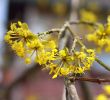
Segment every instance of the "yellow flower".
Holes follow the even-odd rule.
[[[63,62],[60,62],[62,63],[58,66],[56,68],[54,72],[55,73],[52,78],[52,79],[57,78],[58,75],[60,75],[61,69]]]
[[[21,57],[24,57],[25,55],[25,49],[23,45],[23,42],[19,41],[21,42],[14,42],[11,47],[12,47],[12,51],[13,49],[17,55]]]
[[[68,50],[64,49],[59,51],[60,52],[56,51],[56,50],[57,49],[53,50],[54,54],[53,52],[54,58],[55,59],[51,60],[52,62],[46,65],[50,68],[50,74],[54,73],[53,74],[55,75],[51,78],[56,78],[56,77],[61,75],[62,76],[63,75],[64,76],[70,73],[68,65],[70,61],[72,61],[71,57],[70,56],[69,54],[68,56]],[[49,58],[51,58],[50,55]]]
[[[27,43],[27,47],[30,49],[38,51],[36,50],[42,50],[43,49],[43,45],[39,39],[35,39]]]
[[[97,100],[108,100],[107,96],[105,94],[101,94],[97,96],[96,99]]]
[[[105,32],[109,35],[110,35],[110,14],[107,19],[107,24],[105,28]]]
[[[75,57],[76,55],[78,59],[82,59],[82,60],[86,58],[86,54],[83,52],[75,52]]]
[[[59,56],[64,57],[66,56],[66,51],[64,50],[60,50],[59,52]]]
[[[11,28],[7,33],[5,37],[5,41],[7,41],[11,46],[12,50],[14,50],[17,55],[24,58],[27,65],[31,63],[31,58],[34,57],[35,62],[41,65],[46,69],[49,69],[50,71],[49,75],[50,74],[53,74],[53,77],[51,78],[55,78],[59,76],[66,76],[79,74],[83,74],[85,71],[90,69],[90,67],[95,59],[95,54],[94,50],[90,49],[85,50],[84,48],[79,51],[78,52],[75,48],[72,52],[71,49],[69,52],[68,48],[65,48],[61,50],[56,49],[58,48],[56,42],[53,40],[47,40],[40,37],[38,36],[40,35],[34,35],[29,29],[26,23],[21,23],[19,20],[18,23],[15,23],[11,24],[10,28]],[[95,33],[96,38],[95,39],[96,42],[98,38],[96,35],[98,34],[99,35],[103,36],[107,35],[103,32],[104,33],[100,33],[103,31],[103,27],[100,26],[98,31]],[[105,41],[109,44],[110,41]],[[92,36],[91,34],[90,38]],[[99,44],[101,44],[100,42]]]
[[[58,74],[56,74],[51,78],[53,79],[57,78]]]
[[[7,40],[9,44],[12,44],[12,40],[9,38],[12,38],[8,35],[5,35],[4,39],[6,42]]]
[[[51,42],[50,40],[48,44],[50,48],[55,49],[56,48],[56,44],[52,39]]]
[[[87,49],[86,52],[82,51],[81,52],[77,51],[74,52],[74,55],[70,54],[68,50],[69,49],[63,49],[59,51],[59,52],[53,61],[53,65],[51,66],[50,67],[51,73],[55,73],[54,74],[53,78],[56,78],[58,76],[66,76],[70,74],[80,74],[85,73],[83,72],[90,69],[90,67],[95,59],[95,54],[94,50],[90,49]],[[52,66],[55,64],[54,69]]]
[[[31,59],[30,58],[26,58],[25,61],[26,64],[30,64],[31,63]]]
[[[94,60],[95,56],[95,51],[92,49],[87,49],[86,51],[90,57],[92,57]]]
[[[40,64],[40,65],[45,64],[46,64],[51,61],[55,60],[54,55],[55,57],[54,53],[50,52],[47,52],[43,51],[41,52],[36,56],[35,61],[36,62]]]
[[[61,68],[61,72],[60,70],[62,76],[63,74],[65,76],[69,74],[70,72],[69,67],[67,68],[63,68],[65,67]]]
[[[50,69],[51,71],[49,72],[54,74],[53,78],[56,78],[58,76],[67,76],[73,74],[80,74],[85,73],[83,72],[90,69],[90,67],[95,59],[95,54],[94,50],[90,49],[88,49],[85,51],[80,51],[82,52],[76,51],[75,51],[73,55],[69,53],[68,49],[66,48],[67,49],[63,49],[59,51],[52,62],[51,66],[49,63],[48,66]]]
[[[21,23],[19,20],[18,23],[12,23],[10,27],[10,29],[5,36],[5,38],[4,38],[6,42],[8,42],[10,44],[16,41],[18,41],[29,42],[31,39],[36,38],[36,34],[35,36],[29,29],[27,24],[25,23]]]
[[[96,41],[97,39],[97,37],[96,36],[92,34],[88,34],[87,37],[88,41],[94,41],[92,40]]]
[[[73,66],[72,71],[74,74],[80,74],[84,73],[85,69],[85,67],[83,67]]]
[[[104,89],[106,93],[110,95],[110,85],[104,85],[103,88]]]
[[[45,66],[49,69],[50,69],[49,75],[50,74],[57,72],[56,71],[56,69],[57,65],[53,63],[51,63]]]
[[[98,26],[96,30],[92,33],[87,35],[87,40],[93,42],[97,45],[97,50],[100,51],[101,51],[102,48],[103,50],[103,47],[106,52],[110,52],[110,46],[109,48],[110,38],[110,17],[109,15],[107,21],[106,25],[100,24],[98,24]]]
[[[75,52],[74,56],[73,54],[75,61],[73,67],[73,73],[80,73],[80,74],[84,72],[85,71],[90,69],[90,67],[94,61],[95,59],[95,54],[94,50],[90,49],[87,49],[86,52],[81,52],[83,51],[79,52],[77,52],[79,51]]]
[[[110,85],[108,84],[109,85],[104,85],[103,87],[104,93],[99,94],[96,98],[96,100],[109,100],[110,98],[109,99],[110,91]]]
[[[83,9],[83,10],[80,11],[80,17],[81,21],[96,22],[97,21],[97,17],[93,12],[89,11]]]

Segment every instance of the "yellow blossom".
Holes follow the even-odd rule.
[[[63,62],[61,62],[61,63],[58,67],[58,64],[54,72],[55,73],[52,78],[52,79],[57,78],[58,75],[60,75],[62,64],[63,66]]]
[[[84,73],[85,69],[85,67],[83,67],[73,66],[72,72],[75,74],[80,74]]]
[[[64,76],[69,74],[70,72],[69,71],[69,67],[67,68],[63,68],[65,67],[61,68],[61,75],[65,75]]]
[[[87,49],[86,52],[81,52],[83,51],[79,52],[77,52],[79,51],[75,52],[74,56],[76,57],[74,57],[75,61],[73,67],[74,67],[73,72],[74,73],[80,73],[80,74],[84,72],[85,71],[90,69],[90,67],[95,59],[95,54],[94,50],[90,49]]]
[[[97,21],[97,17],[93,12],[89,11],[83,9],[83,10],[80,11],[80,17],[81,21],[96,22]]]
[[[102,48],[103,50],[103,47],[106,52],[110,52],[110,45],[109,47],[110,39],[110,16],[108,16],[107,23],[105,25],[101,24],[98,24],[98,26],[96,30],[92,33],[87,35],[87,40],[93,42],[94,42],[95,45],[97,45],[97,50],[100,51],[101,51]]]
[[[30,49],[35,50],[42,50],[43,49],[43,45],[39,39],[35,39],[27,43],[27,47]]]
[[[48,44],[50,48],[55,49],[56,47],[56,45],[54,41],[52,39],[51,42],[50,40]]]
[[[35,36],[29,29],[27,24],[25,23],[21,23],[19,20],[18,23],[12,23],[10,27],[10,29],[5,36],[5,38],[4,38],[6,42],[8,42],[10,44],[14,42],[15,41],[20,41],[27,42],[34,38],[36,38],[36,34]]]
[[[90,69],[90,67],[95,59],[95,54],[94,50],[90,49],[86,49],[88,50],[86,52],[82,51],[81,52],[77,51],[75,51],[74,55],[70,55],[70,54],[67,48],[65,49],[60,50],[56,57],[55,58],[53,62],[51,67],[51,65],[49,65],[50,67],[51,73],[52,73],[54,74],[53,78],[56,78],[58,76],[66,76],[72,74],[80,74],[85,73],[83,72]],[[52,66],[54,65],[55,63],[55,66]]]
[[[110,85],[104,85],[103,88],[104,89],[106,93],[110,95]]]
[[[23,45],[23,42],[19,41],[21,42],[14,42],[11,47],[12,47],[12,51],[13,49],[17,55],[21,57],[24,57],[25,55],[25,49]]]
[[[97,100],[108,100],[107,96],[105,94],[101,94],[97,96],[96,99]]]
[[[56,49],[58,48],[56,42],[53,40],[47,40],[40,37],[38,36],[40,35],[34,35],[29,29],[26,23],[21,23],[23,22],[18,21],[18,23],[15,23],[11,24],[10,29],[5,36],[5,41],[9,43],[11,46],[12,50],[14,50],[17,55],[24,58],[27,65],[31,63],[31,60],[32,56],[36,63],[37,63],[41,65],[46,69],[48,69],[50,70],[49,74],[53,74],[53,77],[51,78],[56,78],[59,76],[67,76],[79,74],[83,74],[86,70],[89,70],[92,64],[95,59],[95,51],[91,49],[87,49],[85,50],[84,48],[79,51],[77,51],[74,47],[74,50],[68,50],[68,48],[65,48],[61,50]],[[96,38],[93,40],[97,41],[98,37],[97,38],[97,34],[104,37],[107,35],[103,32],[102,34],[103,29],[104,28],[100,26],[96,33],[95,34]],[[107,42],[106,40],[107,44],[109,44],[108,40]],[[92,36],[93,35],[89,36],[92,37]],[[101,44],[100,42],[99,44]]]
[[[40,65],[45,64],[48,62],[55,60],[54,55],[55,57],[54,53],[50,52],[47,52],[43,51],[41,52],[36,56],[35,61],[36,62],[40,64]]]
[[[58,74],[56,74],[51,78],[53,79],[57,78]]]
[[[31,62],[31,59],[29,57],[25,59],[25,63],[28,64],[32,63]]]
[[[66,55],[66,51],[65,50],[61,50],[60,49],[59,54],[61,57],[65,57]]]
[[[104,85],[103,88],[104,92],[100,94],[96,97],[96,100],[109,100],[110,98],[109,99],[110,91],[110,85],[108,84],[109,85]]]

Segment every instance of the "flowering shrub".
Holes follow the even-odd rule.
[[[50,73],[54,74],[52,78],[56,78],[58,76],[69,76],[73,75],[74,76],[77,74],[81,74],[85,72],[86,70],[90,70],[90,66],[91,66],[95,59],[95,51],[92,49],[86,49],[81,46],[81,50],[77,51],[76,49],[75,51],[76,46],[70,50],[66,47],[64,49],[60,50],[58,48],[58,44],[53,40],[47,40],[40,37],[39,34],[35,34],[30,31],[27,24],[19,21],[20,22],[11,24],[10,29],[5,36],[5,41],[8,42],[12,49],[17,55],[18,56],[23,58],[27,64],[29,64],[31,63],[31,59],[34,54],[36,55],[34,59],[35,62],[39,64],[44,66],[45,69],[50,69]]]
[[[85,12],[82,12],[89,16],[87,16],[79,21],[69,22],[65,23],[63,27],[60,29],[54,29],[44,32],[36,34],[35,34],[29,30],[28,25],[19,21],[17,23],[13,23],[10,25],[10,29],[7,33],[4,38],[6,42],[10,45],[11,49],[15,52],[15,54],[23,59],[24,59],[25,63],[28,64],[32,63],[33,59],[35,63],[37,63],[42,66],[42,70],[43,69],[49,70],[49,74],[53,74],[52,78],[54,79],[58,77],[59,76],[64,77],[64,79],[66,90],[69,94],[69,96],[66,95],[66,98],[71,98],[74,92],[73,93],[69,93],[71,89],[71,91],[73,91],[70,83],[71,83],[77,80],[93,82],[99,83],[104,82],[110,82],[110,80],[104,79],[90,78],[80,77],[82,74],[91,69],[92,64],[96,61],[98,63],[107,70],[110,71],[110,67],[105,64],[98,58],[97,59],[96,52],[98,51],[102,52],[100,51],[104,48],[105,51],[109,52],[110,50],[110,45],[109,47],[110,39],[110,17],[108,17],[107,22],[108,23],[104,25],[100,23],[96,23],[96,19],[92,13],[90,13],[83,11]],[[73,24],[82,24],[89,25],[95,28],[94,32],[86,36],[87,40],[95,43],[97,46],[97,50],[95,50],[93,49],[88,49],[75,32],[72,31],[71,26]],[[59,44],[61,37],[65,35],[66,31],[70,32],[69,36],[71,36],[73,41],[72,40],[72,45],[71,43],[69,48],[65,45],[64,44],[64,48],[60,49]],[[100,100],[107,100],[107,98],[105,94],[101,94],[95,99]],[[104,89],[108,95],[109,93],[110,86],[105,86]],[[56,33],[58,34],[58,38],[52,38],[52,33]],[[88,22],[84,19],[90,19],[91,15],[94,20]],[[78,100],[80,99],[75,99]]]
[[[98,51],[100,51],[104,48],[106,52],[110,52],[110,45],[109,47],[110,41],[110,15],[107,20],[107,23],[105,25],[101,24],[97,24],[97,26],[96,30],[92,33],[87,35],[88,42],[89,41],[93,42],[97,45]]]

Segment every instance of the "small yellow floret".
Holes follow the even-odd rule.
[[[24,42],[19,41],[21,42],[14,42],[14,44],[12,44],[11,48],[12,46],[12,50],[14,50],[17,55],[21,57],[24,57],[25,53],[25,49],[23,43]]]
[[[64,75],[64,76],[69,74],[69,67],[67,68],[61,68],[61,74]]]
[[[103,89],[104,89],[106,93],[110,95],[110,85],[104,85]]]
[[[57,78],[58,75],[56,74],[51,78],[53,79]]]
[[[65,57],[66,55],[66,54],[65,50],[61,50],[60,49],[59,54],[61,57]]]
[[[105,94],[101,94],[97,96],[96,99],[97,100],[108,100],[107,96]]]
[[[30,64],[31,63],[31,59],[30,58],[26,58],[25,61],[26,64]]]

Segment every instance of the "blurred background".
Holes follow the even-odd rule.
[[[0,100],[62,100],[63,86],[63,79],[61,78],[56,79],[52,80],[51,75],[48,75],[48,71],[42,71],[40,66],[36,64],[26,65],[23,60],[17,57],[6,43],[5,43],[3,38],[7,31],[9,27],[10,23],[19,21],[26,22],[29,26],[30,30],[34,33],[36,33],[46,31],[53,28],[61,28],[65,21],[72,20],[80,19],[83,20],[88,20],[94,22],[98,21],[99,22],[105,23],[107,17],[110,13],[110,1],[108,0],[0,0]],[[86,82],[76,82],[76,85],[79,96],[81,100],[95,100],[95,96],[104,91],[102,89],[102,84],[98,84]],[[91,70],[83,76],[85,76],[97,78],[109,78],[109,72],[107,71],[99,65],[95,63],[94,64]],[[77,30],[75,30],[83,38],[84,34],[88,33],[92,29],[88,26],[78,26]],[[102,60],[109,65],[110,65],[110,54],[104,52],[101,54],[96,55]],[[84,40],[84,41],[90,48],[94,48],[93,44],[88,43]],[[82,30],[86,27],[87,30]]]

